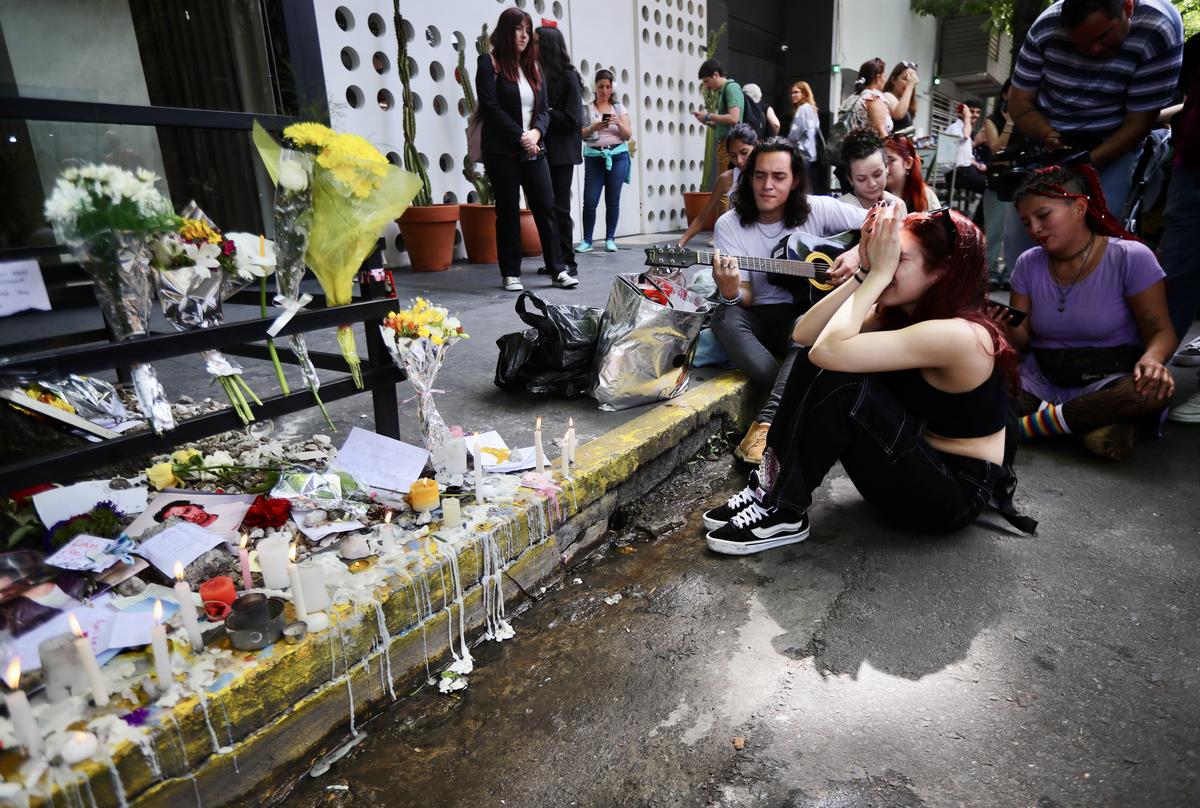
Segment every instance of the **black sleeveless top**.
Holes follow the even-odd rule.
[[[1007,420],[1008,404],[999,368],[994,368],[992,375],[979,386],[965,393],[949,393],[939,390],[928,383],[917,368],[889,373],[888,384],[902,402],[907,412],[926,420],[926,429],[939,436],[950,438],[972,438],[989,436],[1005,428]]]

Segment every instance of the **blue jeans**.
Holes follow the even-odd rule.
[[[1101,186],[1109,210],[1118,221],[1123,221],[1125,205],[1132,187],[1133,174],[1142,151],[1140,144],[1098,171]],[[1007,207],[1004,234],[1004,259],[1010,275],[1015,266],[1017,258],[1024,252],[1036,246],[1021,223],[1015,204],[1009,203]]]
[[[1179,340],[1184,340],[1200,306],[1200,253],[1192,242],[1200,230],[1200,171],[1175,167],[1167,193],[1165,227],[1158,251],[1158,257],[1167,275],[1167,290],[1169,314]]]
[[[604,157],[584,157],[585,176],[584,180],[583,241],[591,243],[596,219],[596,210],[602,190],[604,190],[606,211],[606,239],[614,240],[620,211],[620,195],[630,168],[630,157],[628,153],[622,153],[612,156],[612,171],[606,170]]]

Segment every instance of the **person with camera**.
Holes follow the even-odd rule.
[[[1175,382],[1166,365],[1177,342],[1167,309],[1164,273],[1150,249],[1127,233],[1107,209],[1095,170],[1089,164],[1070,167],[1049,166],[1038,171],[1014,194],[1022,222],[1038,246],[1020,256],[1012,274],[1011,306],[1028,314],[1017,326],[1011,325],[1012,313],[998,306],[990,310],[1015,346],[1028,352],[1020,364],[1020,430],[1024,439],[1080,434],[1087,449],[1102,457],[1118,460],[1129,455],[1138,436],[1137,425],[1157,426],[1174,393]]]
[[[956,189],[963,189],[976,193],[981,193],[985,190],[987,166],[975,156],[975,148],[986,141],[985,131],[978,125],[981,117],[982,104],[977,99],[958,104],[956,120],[945,129],[944,136],[958,139],[955,163],[946,182]]]
[[[481,140],[485,168],[495,194],[497,252],[505,291],[522,292],[519,191],[523,190],[537,225],[545,263],[556,284],[568,288],[579,282],[567,273],[562,260],[551,179],[542,142],[549,127],[549,114],[546,85],[537,63],[537,46],[532,40],[531,16],[514,6],[503,11],[490,37],[491,52],[479,55],[475,83],[482,128]]]
[[[1025,137],[1052,152],[1064,147],[1088,152],[1097,170],[1108,207],[1118,218],[1123,217],[1143,141],[1155,124],[1160,110],[1171,104],[1182,60],[1183,31],[1182,18],[1169,0],[1057,0],[1034,21],[1020,50],[1012,78],[1009,106],[1013,122]],[[1013,207],[1008,208],[1006,260],[1011,267],[1021,251],[1033,245],[1020,237],[1019,219]]]
[[[917,73],[917,63],[905,60],[897,63],[883,88],[883,98],[887,106],[893,122],[893,131],[897,133],[911,134],[914,128],[914,122],[918,107],[916,92],[920,79]]]
[[[717,287],[719,305],[712,321],[713,332],[736,366],[747,374],[755,388],[770,395],[734,454],[745,463],[760,464],[767,431],[774,418],[795,353],[788,339],[795,319],[808,306],[807,298],[801,303],[789,288],[776,284],[764,273],[742,271],[718,260],[719,254],[761,258],[772,257],[781,241],[801,230],[815,236],[831,236],[860,226],[867,212],[824,196],[810,196],[804,162],[795,146],[787,138],[775,137],[761,142],[751,153],[737,180],[732,199],[733,208],[716,221],[713,277]],[[835,275],[834,282],[839,283],[849,275]]]
[[[593,101],[588,105],[590,121],[583,129],[584,180],[583,239],[575,248],[575,252],[590,252],[600,194],[604,192],[606,211],[606,229],[605,250],[613,253],[618,249],[615,240],[620,208],[620,196],[624,185],[630,182],[631,163],[628,142],[632,135],[632,127],[628,112],[620,102],[614,100],[613,72],[600,68],[595,76]]]
[[[1011,500],[1016,481],[1010,469],[1014,444],[1007,439],[1008,391],[1016,388],[1016,355],[1002,328],[987,316],[983,291],[987,272],[981,232],[963,216],[948,209],[906,215],[902,204],[881,203],[868,214],[860,254],[864,263],[847,282],[820,301],[798,320],[790,337],[801,349],[788,379],[777,419],[769,431],[764,466],[740,494],[704,514],[708,548],[721,554],[746,555],[807,539],[813,493],[838,461],[864,499],[890,524],[925,533],[951,533],[969,524],[990,504],[1020,530],[1033,533],[1037,523],[1016,513]]]

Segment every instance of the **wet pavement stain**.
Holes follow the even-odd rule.
[[[1200,802],[1195,763],[1200,745],[1200,707],[1191,695],[1200,684],[1200,642],[1195,635],[1200,548],[1148,533],[1064,531],[1030,540],[985,521],[954,537],[924,538],[893,532],[863,508],[848,480],[837,472],[819,492],[812,538],[801,544],[742,559],[717,556],[704,548],[700,513],[737,489],[743,480],[726,462],[696,460],[613,521],[608,544],[572,568],[516,620],[514,641],[478,645],[469,688],[448,698],[426,688],[365,725],[368,738],[320,779],[284,771],[296,787],[276,793],[287,806],[803,806],[841,808],[976,805],[1180,805]],[[688,523],[668,534],[656,533],[672,511],[688,513]],[[1072,518],[1104,509],[1101,489]]]

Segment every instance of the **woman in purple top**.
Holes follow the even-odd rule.
[[[1163,271],[1151,251],[1120,227],[1105,205],[1095,172],[1090,166],[1056,167],[1039,170],[1017,192],[1015,198],[1023,225],[1039,246],[1022,253],[1012,274],[1012,307],[1029,313],[1027,318],[1015,328],[1004,311],[993,311],[997,320],[1008,325],[1009,340],[1026,353],[1021,365],[1021,434],[1026,438],[1073,433],[1084,435],[1084,444],[1095,453],[1115,460],[1128,456],[1136,438],[1136,423],[1159,419],[1174,393],[1174,380],[1165,365],[1177,341],[1167,313]]]

